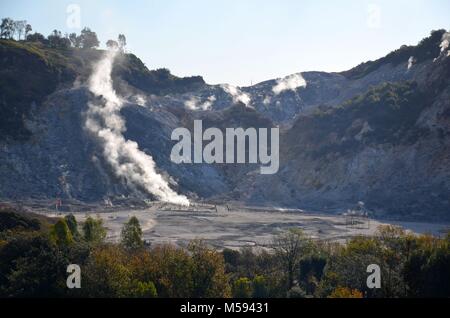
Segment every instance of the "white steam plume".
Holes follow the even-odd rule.
[[[137,95],[133,97],[135,103],[140,106],[145,106],[147,102],[147,100],[145,96],[141,95]]]
[[[279,95],[280,93],[284,91],[289,90],[295,91],[297,88],[302,87],[306,87],[307,84],[301,73],[297,73],[299,74],[293,74],[286,77],[282,79],[277,80],[277,83],[272,89],[275,95]]]
[[[198,97],[193,96],[188,100],[184,102],[185,107],[191,110],[203,110],[205,111],[210,109],[215,101],[216,101],[216,97],[213,95],[209,96],[206,101],[202,103]]]
[[[269,96],[265,96],[263,100],[263,104],[265,105],[269,105],[271,102],[271,98]]]
[[[443,52],[449,48],[450,44],[450,32],[445,32],[442,37],[442,41],[440,45],[441,51],[442,52]]]
[[[137,142],[124,139],[123,132],[126,130],[124,121],[119,112],[123,105],[123,101],[117,96],[113,88],[111,74],[114,60],[117,52],[113,51],[105,52],[105,56],[95,65],[93,73],[89,80],[89,88],[92,93],[99,97],[97,100],[88,104],[87,116],[85,125],[88,131],[95,135],[101,143],[103,147],[103,155],[114,171],[117,176],[124,178],[131,184],[142,188],[149,193],[157,197],[159,200],[176,204],[189,205],[189,200],[185,196],[177,194],[169,186],[167,181],[159,174],[155,170],[156,165],[152,157],[139,150]]]
[[[412,56],[411,56],[408,61],[408,65],[407,68],[408,70],[411,69],[411,68],[415,62],[415,58]]]
[[[227,84],[223,84],[222,86],[221,84],[222,89],[227,93],[232,96],[233,100],[233,103],[237,103],[240,102],[246,105],[246,106],[250,106],[251,100],[251,96],[247,93],[242,92],[238,87],[231,85]]]

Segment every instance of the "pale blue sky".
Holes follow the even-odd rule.
[[[286,0],[156,0],[150,1],[130,0],[126,1],[112,0],[0,0],[0,16],[28,20],[36,31],[47,35],[55,28],[65,32],[79,32],[80,29],[69,28],[67,24],[68,15],[66,11],[69,4],[78,4],[81,9],[81,27],[87,26],[96,31],[103,45],[108,38],[116,38],[118,33],[124,33],[128,41],[128,48],[145,62],[149,68],[167,67],[177,76],[202,75],[210,84],[227,83],[243,86],[297,72],[312,70],[331,71],[342,71],[365,61],[383,56],[404,44],[415,44],[432,30],[441,28],[450,29],[450,0],[442,0]]]

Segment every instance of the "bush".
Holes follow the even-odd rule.
[[[264,276],[256,275],[252,282],[253,288],[252,297],[255,298],[266,298],[270,296],[270,293],[268,283],[265,277]]]
[[[335,289],[329,297],[330,298],[363,298],[363,296],[362,292],[356,289],[352,289],[345,287],[339,287]]]
[[[253,293],[253,290],[252,283],[248,278],[244,277],[238,279],[234,282],[232,291],[233,295],[233,297],[238,298],[251,298]]]
[[[142,282],[138,281],[133,284],[137,287],[135,287],[133,291],[132,290],[133,297],[142,298],[154,298],[158,297],[156,288],[153,282]]]

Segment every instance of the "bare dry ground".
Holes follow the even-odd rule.
[[[246,246],[259,247],[265,247],[269,246],[274,236],[290,228],[299,228],[314,239],[344,242],[349,238],[359,235],[374,235],[379,225],[388,224],[384,221],[369,219],[361,219],[355,224],[349,224],[348,219],[341,215],[324,214],[290,209],[240,207],[236,206],[197,204],[193,205],[188,208],[159,203],[153,203],[146,206],[134,206],[129,204],[125,206],[85,205],[71,205],[69,210],[73,213],[79,222],[83,222],[88,216],[100,216],[108,230],[107,240],[112,241],[120,241],[120,232],[123,225],[131,216],[136,216],[139,220],[143,230],[144,239],[152,245],[166,243],[171,243],[183,247],[187,245],[192,239],[200,239],[217,248],[238,248]],[[429,233],[435,235],[441,235],[450,228],[450,224],[441,224],[410,222],[388,222],[402,227],[414,233]],[[55,207],[47,203],[35,203],[26,206],[32,211],[50,216],[62,216],[69,211],[60,212],[55,211]]]

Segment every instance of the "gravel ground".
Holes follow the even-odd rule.
[[[158,203],[147,207],[106,207],[91,205],[76,208],[72,207],[71,211],[79,222],[83,222],[88,215],[101,217],[108,230],[107,240],[117,242],[120,238],[120,231],[123,225],[131,216],[135,216],[139,219],[143,232],[144,239],[152,245],[166,243],[170,243],[185,247],[192,239],[202,239],[212,246],[219,248],[227,247],[237,249],[245,246],[260,247],[267,247],[271,242],[274,236],[290,228],[299,228],[314,239],[344,242],[349,238],[358,235],[373,235],[379,226],[388,223],[376,220],[365,220],[352,226],[348,225],[344,216],[316,213],[299,210],[288,210],[269,208],[257,208],[225,206],[199,205],[187,208]],[[430,233],[434,235],[441,235],[450,228],[450,224],[441,224],[406,222],[388,222],[402,227],[414,233]],[[43,207],[35,204],[31,210],[50,216],[60,216],[67,212],[55,213],[55,209]]]

